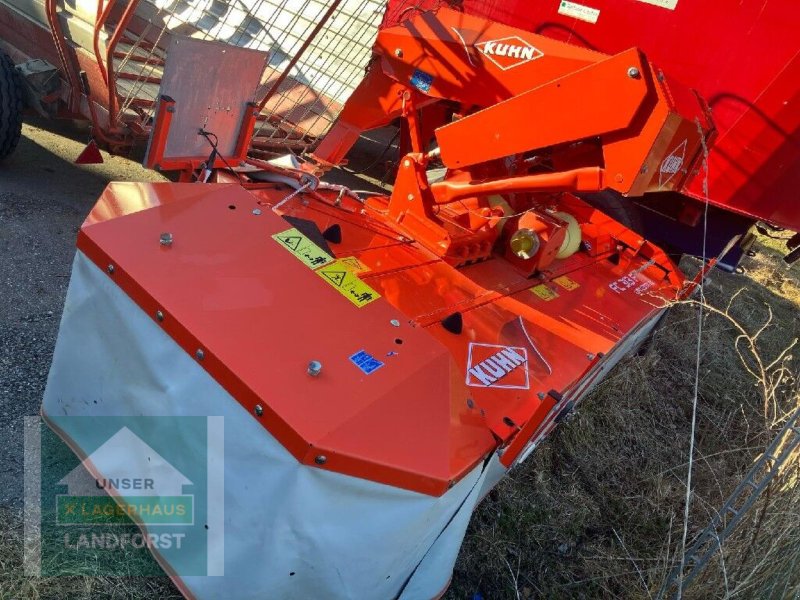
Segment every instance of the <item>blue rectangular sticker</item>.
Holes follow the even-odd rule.
[[[411,85],[423,92],[428,92],[433,82],[433,76],[418,69],[414,73],[410,81]]]
[[[348,358],[363,372],[368,375],[372,373],[383,366],[384,364],[363,350],[362,350]]]

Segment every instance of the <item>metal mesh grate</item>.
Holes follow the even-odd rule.
[[[288,0],[272,0],[276,13],[286,18],[279,25],[281,31],[265,72],[264,85],[257,95],[259,101],[266,93],[272,93],[263,112],[268,116],[257,128],[255,147],[266,147],[280,145],[299,150],[306,150],[327,131],[339,113],[344,103],[363,78],[380,22],[383,16],[383,3],[375,0],[351,0],[343,2],[311,42],[288,76],[272,95],[273,87],[293,56],[298,52],[327,9],[322,3],[311,0],[300,2]]]
[[[116,116],[117,123],[126,123],[130,125],[138,125],[138,129],[144,130],[151,122],[158,93],[166,54],[162,47],[165,41],[166,28],[163,23],[158,27],[152,22],[147,22],[143,30],[137,35],[127,31],[122,37],[114,52],[114,72],[113,77],[119,99],[119,110]]]
[[[338,115],[344,103],[363,77],[385,5],[381,0],[342,0],[312,40],[307,41],[334,3],[317,0],[144,0],[137,6],[136,15],[114,51],[114,79],[119,97],[119,111],[116,120],[145,130],[152,120],[169,37],[175,35],[214,40],[269,52],[261,83],[253,93],[253,100],[259,102],[269,93],[269,99],[258,122],[254,147],[302,151],[312,146],[329,128]],[[292,66],[291,61],[298,53],[302,53]]]
[[[382,26],[387,27],[396,25],[404,21],[411,19],[418,13],[422,12],[435,10],[443,6],[459,9],[462,4],[462,0],[388,0],[385,15]]]

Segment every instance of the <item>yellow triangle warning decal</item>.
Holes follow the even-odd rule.
[[[285,237],[280,237],[278,238],[281,242],[292,250],[297,250],[300,243],[303,239],[302,236],[287,236]]]
[[[307,266],[312,269],[331,263],[334,259],[326,252],[295,228],[292,228],[285,231],[273,234],[272,238],[282,245],[284,248]]]
[[[341,259],[339,259],[314,271],[341,294],[356,306],[360,308],[376,300],[381,297],[379,293],[359,278],[359,277],[352,269],[352,265]]]
[[[349,269],[356,273],[363,273],[371,270],[365,265],[355,256],[348,257],[340,258],[339,262],[344,265]]]
[[[340,287],[344,281],[346,275],[346,271],[325,271],[321,274],[331,282],[338,287]]]

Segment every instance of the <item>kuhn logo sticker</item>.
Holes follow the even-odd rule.
[[[660,166],[659,173],[659,189],[668,184],[683,167],[685,159],[687,144],[687,140],[684,140],[668,155],[664,158]]]
[[[507,70],[521,65],[544,56],[544,53],[526,41],[516,36],[478,43],[474,45],[478,50],[500,69]]]
[[[469,347],[466,384],[470,386],[512,389],[529,389],[528,357],[526,348],[477,343],[471,343]]]

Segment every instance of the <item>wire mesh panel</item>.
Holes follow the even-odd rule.
[[[387,0],[387,4],[383,21],[381,27],[390,27],[411,19],[419,12],[432,11],[444,6],[457,9],[462,10],[463,0]]]
[[[269,52],[260,85],[253,91],[253,100],[258,103],[267,98],[257,125],[253,145],[256,150],[303,151],[313,146],[332,124],[346,101],[363,78],[386,3],[380,0],[224,0],[143,0],[137,8],[135,17],[119,40],[114,52],[113,79],[119,98],[119,111],[116,120],[144,131],[151,124],[168,45],[172,36],[186,36],[198,39],[223,41],[233,45]]]
[[[327,131],[339,113],[344,103],[363,78],[382,16],[384,3],[374,0],[346,0],[340,4],[310,43],[283,81],[279,83],[279,78],[328,10],[328,5],[314,0],[266,0],[276,10],[275,43],[269,63],[265,71],[264,84],[257,94],[257,100],[261,100],[266,93],[271,95],[262,113],[268,116],[257,128],[254,148],[265,148],[278,145],[299,150],[308,149]]]

